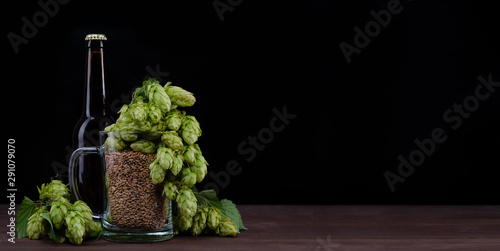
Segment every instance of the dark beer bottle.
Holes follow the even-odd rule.
[[[101,34],[88,34],[85,39],[87,46],[86,69],[86,78],[84,96],[84,109],[83,114],[75,126],[73,134],[73,140],[74,150],[80,147],[99,146],[99,132],[114,122],[110,114],[110,108],[105,80],[103,51],[105,43],[107,39],[105,35]],[[104,184],[104,170],[102,166],[100,157],[97,154],[79,157],[78,167],[75,171],[75,176],[77,180],[74,181],[83,201],[87,203],[94,213],[102,214],[104,202],[103,188]]]

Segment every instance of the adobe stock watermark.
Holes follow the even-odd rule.
[[[402,183],[414,173],[416,167],[420,166],[425,162],[426,158],[431,156],[435,153],[437,145],[444,143],[447,140],[448,136],[443,128],[437,127],[430,132],[430,136],[422,140],[416,138],[414,141],[416,148],[405,158],[402,154],[397,157],[398,163],[397,172],[385,171],[383,175],[392,193],[395,192],[397,183]],[[466,96],[461,104],[454,103],[452,107],[443,112],[443,121],[449,124],[452,130],[456,130],[460,128],[464,120],[470,117],[472,113],[478,109],[481,101],[487,100],[495,92],[495,88],[500,86],[500,82],[496,82],[492,80],[492,74],[489,74],[486,78],[482,76],[478,76],[479,83],[476,87],[473,95]]]
[[[280,111],[276,108],[271,109],[274,115],[269,121],[268,127],[261,128],[256,135],[250,135],[238,145],[237,149],[239,154],[243,157],[247,164],[255,160],[259,152],[264,150],[268,144],[270,144],[274,139],[275,134],[281,132],[289,125],[291,121],[297,117],[297,114],[292,114],[287,111],[287,107],[284,106]],[[216,173],[214,171],[210,171],[208,175],[213,181],[208,182],[204,187],[205,190],[212,189],[218,194],[220,190],[225,188],[229,185],[231,177],[239,175],[243,169],[241,163],[235,159],[227,161],[225,170],[222,170]]]
[[[323,250],[328,251],[332,251],[340,247],[342,245],[338,243],[332,243],[331,239],[331,235],[328,235],[325,240],[319,237],[317,237],[316,241],[317,241],[319,245],[313,250],[315,251],[319,251]]]
[[[26,16],[21,17],[22,25],[18,33],[10,32],[7,34],[7,38],[9,41],[16,55],[19,51],[19,45],[26,44],[38,34],[39,30],[44,27],[48,24],[50,18],[54,18],[58,14],[60,9],[60,5],[64,5],[70,2],[70,0],[39,0],[37,3],[41,9],[33,14],[29,20]]]
[[[66,154],[65,163],[58,161],[52,161],[51,166],[56,175],[57,178],[62,179],[63,176],[68,173],[69,162],[71,155],[75,149],[71,145],[66,145],[65,149],[67,153]],[[145,69],[148,74],[144,76],[143,80],[149,79],[150,77],[155,78],[160,82],[161,82],[171,74],[168,72],[162,72],[160,68],[160,64],[156,64],[154,71],[151,66],[147,65]],[[111,112],[116,113],[120,110],[123,104],[130,103],[131,99],[131,94],[121,94],[119,98],[114,99],[111,103],[110,108]],[[89,144],[90,145],[98,146],[99,130],[93,130],[85,134],[85,137]],[[111,123],[104,120],[100,122],[100,128],[104,128],[106,123]]]
[[[352,62],[352,58],[353,54],[360,54],[362,49],[366,48],[370,44],[371,40],[377,37],[381,33],[382,29],[387,27],[390,23],[393,15],[400,14],[404,9],[403,5],[401,4],[399,0],[389,0],[387,4],[387,8],[377,11],[371,10],[370,13],[372,20],[367,22],[364,26],[363,30],[357,26],[354,27],[355,34],[353,38],[353,45],[343,41],[339,44],[340,49],[342,52],[348,64]],[[406,1],[410,2],[413,0],[408,0]]]
[[[243,1],[244,0],[214,0],[212,3],[213,6],[221,22],[223,22],[225,18],[224,17],[224,13],[229,12],[227,11],[231,12],[234,11],[235,7],[239,6]]]

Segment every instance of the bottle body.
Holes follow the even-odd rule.
[[[107,95],[107,88],[104,76],[104,54],[103,56],[105,36],[94,34],[86,36],[87,45],[86,72],[86,76],[84,98],[84,111],[81,117],[75,126],[73,134],[73,148],[96,146],[99,144],[99,131],[104,130],[105,127],[115,122],[110,114],[109,103]],[[104,170],[99,156],[95,155],[89,155],[80,158],[78,164],[75,183],[83,201],[87,203],[94,213],[102,213],[104,204],[104,198],[102,193],[104,184]]]

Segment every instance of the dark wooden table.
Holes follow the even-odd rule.
[[[245,225],[248,229],[235,238],[226,238],[211,236],[201,237],[177,236],[168,241],[157,243],[129,244],[115,243],[102,240],[86,241],[80,246],[65,244],[58,245],[47,239],[43,240],[16,239],[16,244],[7,242],[8,205],[0,205],[0,223],[3,227],[4,231],[0,240],[0,250],[52,250],[56,249],[69,250],[141,250],[253,250],[306,250],[310,251],[365,250],[375,251],[380,250],[403,250],[407,251],[438,250],[475,250],[500,250],[500,206],[310,206],[266,205],[238,205]]]

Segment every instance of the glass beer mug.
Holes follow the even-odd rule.
[[[101,214],[92,216],[101,222],[103,231],[102,236],[105,240],[121,242],[152,242],[168,240],[173,237],[172,210],[172,204],[166,197],[162,195],[163,187],[160,183],[156,185],[151,180],[149,166],[156,158],[156,153],[147,154],[130,150],[124,150],[124,141],[120,138],[132,138],[136,140],[144,139],[152,141],[161,139],[162,132],[132,132],[128,131],[116,132],[101,131],[99,137],[100,146],[91,147],[81,147],[74,151],[70,159],[69,168],[69,178],[70,188],[76,200],[80,200],[82,197],[76,185],[80,181],[74,175],[80,171],[77,160],[81,156],[92,154],[100,155],[104,177],[94,177],[104,183],[102,191],[104,207]]]

